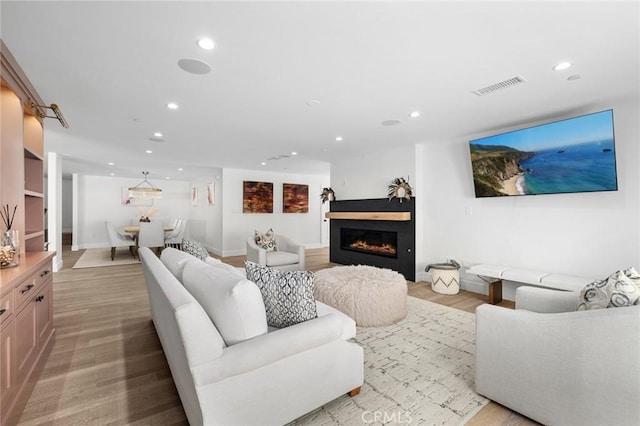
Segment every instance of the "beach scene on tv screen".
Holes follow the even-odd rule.
[[[617,183],[612,109],[600,112],[470,141],[470,152],[476,197],[549,194],[562,193],[608,191],[617,190]]]

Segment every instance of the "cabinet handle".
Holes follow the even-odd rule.
[[[30,284],[28,285],[24,288],[21,290],[21,294],[23,294],[31,290],[34,286],[33,284]]]
[[[40,302],[44,300],[45,296],[44,298],[44,295],[39,295],[35,300],[37,301],[35,302]]]
[[[45,276],[51,272],[48,270],[47,270],[42,273],[40,275],[41,278]]]
[[[0,309],[0,315],[4,314],[5,313],[7,309],[3,308],[4,309]]]

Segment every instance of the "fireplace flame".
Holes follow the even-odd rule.
[[[382,253],[394,255],[396,254],[396,247],[391,244],[385,244],[379,245],[371,244],[366,241],[362,240],[358,240],[354,242],[348,246],[353,249],[364,250],[377,253]]]

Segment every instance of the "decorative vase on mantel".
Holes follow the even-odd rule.
[[[19,237],[18,231],[9,229],[9,230],[3,232],[0,242],[0,268],[7,268],[14,267],[19,265]]]

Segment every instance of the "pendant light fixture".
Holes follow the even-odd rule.
[[[162,197],[162,190],[154,186],[147,180],[147,176],[149,172],[143,170],[144,179],[141,183],[133,187],[129,187],[129,196],[135,198],[158,199]]]

